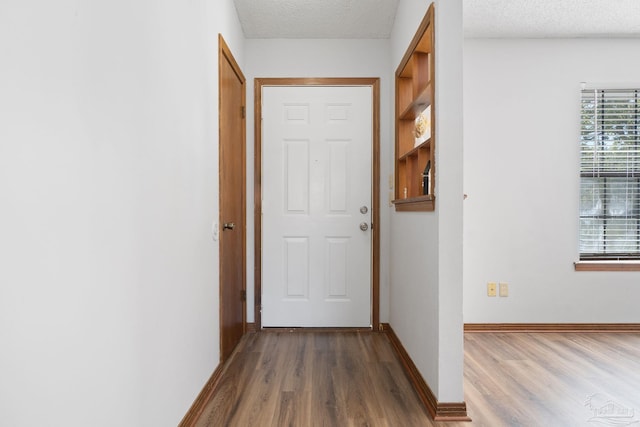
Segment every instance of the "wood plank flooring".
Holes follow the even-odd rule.
[[[465,399],[472,422],[433,422],[418,400],[385,334],[369,332],[338,332],[281,331],[246,334],[223,373],[217,392],[207,404],[196,426],[444,426],[453,427],[480,426],[493,427],[508,426],[605,426],[628,421],[640,426],[640,334],[628,333],[465,333]],[[617,418],[601,411],[598,418],[593,418],[601,408],[617,411]]]
[[[410,426],[429,425],[429,415],[423,408],[405,376],[386,336],[382,333],[362,332],[283,332],[252,333],[246,336],[224,372],[219,389],[208,404],[196,426],[331,426]]]
[[[502,426],[589,426],[640,425],[640,333],[465,333],[465,399],[473,426],[497,427]],[[594,411],[606,408],[609,402],[622,410],[635,411],[634,416],[608,416],[605,412],[594,418]]]

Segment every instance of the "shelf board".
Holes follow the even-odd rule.
[[[406,108],[399,116],[399,119],[406,120],[412,120],[416,118],[426,107],[432,104],[431,87],[431,80],[427,85],[418,95]]]
[[[397,212],[435,212],[436,165],[435,152],[436,147],[435,124],[435,74],[434,5],[431,3],[400,63],[395,72],[395,136],[394,163],[395,187],[394,192],[396,199],[392,201]],[[425,133],[432,137],[417,145],[414,137],[416,124],[416,120],[428,108],[430,112],[431,133]],[[424,172],[430,164],[428,186],[424,187],[425,179]],[[427,191],[432,194],[423,195]]]
[[[400,161],[404,160],[407,158],[417,154],[420,149],[429,149],[431,144],[431,138],[429,138],[429,139],[415,147],[403,154],[398,157],[399,162]]]
[[[432,195],[423,195],[425,196],[420,196],[402,199],[398,199],[391,201],[394,203],[396,211],[434,211],[435,207],[435,197]]]

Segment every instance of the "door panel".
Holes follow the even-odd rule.
[[[360,230],[361,223],[371,226],[372,92],[370,87],[331,87],[327,86],[289,87],[263,87],[262,182],[262,326],[267,327],[305,326],[310,327],[367,327],[371,325],[371,230]],[[359,210],[363,205],[368,209],[363,213]]]
[[[221,231],[220,236],[220,320],[221,360],[227,359],[241,338],[246,328],[246,302],[244,296],[246,283],[245,254],[245,198],[245,120],[243,112],[245,95],[245,79],[227,46],[220,36],[219,78],[220,90],[219,132],[220,208]]]
[[[284,171],[286,175],[286,202],[285,214],[308,214],[309,202],[309,140],[283,140],[285,160]]]

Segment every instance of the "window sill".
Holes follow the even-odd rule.
[[[575,271],[640,271],[640,260],[635,260],[631,261],[578,261],[574,263]]]

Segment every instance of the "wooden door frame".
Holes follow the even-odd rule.
[[[261,139],[262,125],[262,87],[267,86],[362,86],[371,87],[372,91],[372,225],[371,280],[371,316],[372,330],[377,331],[381,330],[379,315],[380,241],[380,78],[255,78],[254,83],[254,184],[254,234],[255,238],[254,291],[255,328],[259,331],[262,327],[261,309],[262,303],[262,277],[261,273],[262,261],[262,164],[262,143]]]
[[[242,179],[241,216],[241,226],[239,231],[242,233],[242,290],[246,296],[246,201],[247,197],[246,188],[246,118],[244,113],[246,104],[246,80],[230,49],[221,34],[218,34],[218,86],[219,90],[218,99],[218,104],[219,110],[223,107],[222,98],[221,69],[223,61],[227,61],[242,83],[242,113],[238,112],[238,114],[242,114],[242,140],[240,144],[241,148]],[[223,336],[224,332],[223,323],[223,315],[225,308],[225,304],[223,304],[223,291],[222,268],[219,268],[219,311],[220,359],[224,362],[223,353]],[[247,315],[246,298],[242,299],[242,332],[246,334],[247,326]],[[218,195],[219,199],[219,215],[222,214],[222,177],[220,165],[219,166],[219,185],[220,190]],[[221,129],[223,125],[219,123],[218,136],[218,148],[219,162],[222,157],[222,151]],[[221,248],[219,254],[219,263],[223,262],[223,253]],[[224,220],[221,216],[218,222],[218,227],[221,228]],[[220,234],[219,242],[223,241]]]

